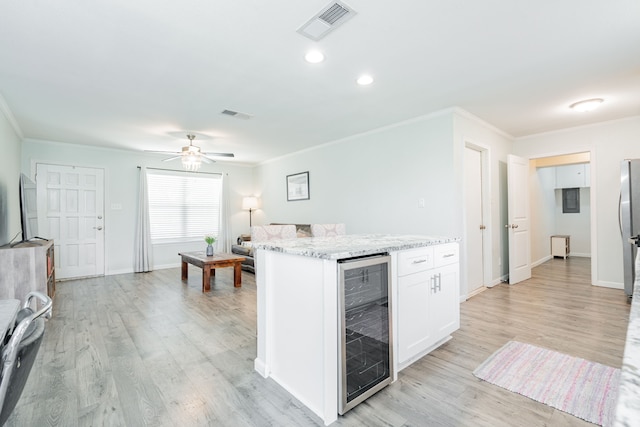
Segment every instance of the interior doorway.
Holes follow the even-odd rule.
[[[465,233],[464,244],[466,269],[464,273],[466,281],[466,297],[468,298],[486,289],[491,279],[486,275],[491,274],[491,266],[487,265],[490,261],[490,245],[491,241],[487,226],[490,222],[490,214],[488,198],[490,193],[489,180],[487,176],[489,152],[487,148],[467,142],[465,146],[464,161],[465,215]]]
[[[582,152],[531,159],[531,202],[532,230],[531,259],[533,267],[553,259],[551,236],[566,236],[569,257],[590,258],[592,283],[594,284],[597,276],[594,268],[597,264],[593,257],[597,254],[593,251],[595,236],[593,229],[595,222],[595,201],[591,157],[589,152]],[[576,208],[568,209],[567,205],[563,206],[563,197],[567,197],[569,189],[580,198]],[[554,240],[558,243],[558,237]]]

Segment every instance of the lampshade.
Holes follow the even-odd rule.
[[[242,203],[242,209],[247,210],[253,210],[258,208],[258,199],[255,197],[244,197]]]

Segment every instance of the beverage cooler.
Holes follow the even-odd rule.
[[[385,254],[339,261],[340,298],[339,305],[339,379],[339,414],[343,414],[392,382],[392,368],[393,364],[390,301],[391,290],[390,257]]]

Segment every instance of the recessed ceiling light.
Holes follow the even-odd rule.
[[[372,83],[373,83],[373,77],[365,74],[366,75],[362,75],[357,79],[357,83],[360,85],[368,85]]]
[[[584,112],[591,111],[595,109],[600,106],[600,105],[604,100],[601,98],[593,98],[595,99],[590,99],[577,102],[570,105],[570,108],[579,111]]]
[[[317,50],[313,50],[308,52],[305,54],[305,60],[310,63],[318,63],[323,62],[325,58],[323,53]]]

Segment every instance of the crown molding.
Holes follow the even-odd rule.
[[[20,140],[24,140],[24,135],[15,118],[12,112],[1,93],[0,94],[0,112],[2,112],[5,117],[10,124],[16,134]]]
[[[457,107],[453,107],[453,112],[458,115],[465,118],[475,122],[480,125],[491,130],[496,133],[508,139],[513,140],[517,139],[515,137],[480,118],[469,112],[461,108],[456,106]]]

